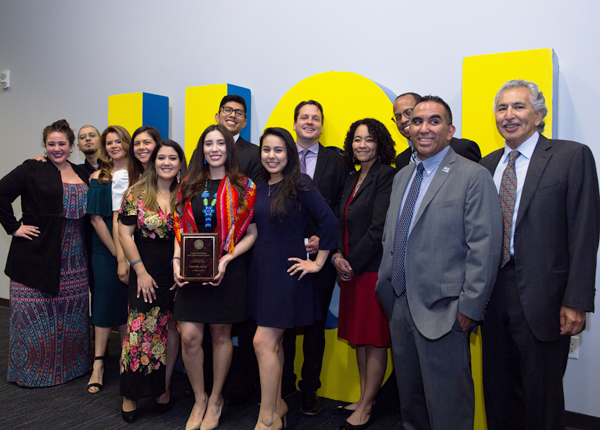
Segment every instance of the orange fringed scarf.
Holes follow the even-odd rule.
[[[242,210],[238,205],[239,197],[237,192],[231,184],[230,179],[226,176],[221,182],[217,194],[217,227],[215,231],[219,233],[220,241],[220,256],[225,250],[231,254],[234,250],[234,244],[239,242],[251,221],[253,215],[256,196],[256,185],[248,178],[244,177],[245,185],[245,189],[244,193],[246,209]],[[175,213],[175,233],[179,244],[181,244],[181,234],[199,232],[193,215],[190,198],[186,203],[184,207],[178,207]],[[181,186],[177,198],[178,202],[181,198]]]

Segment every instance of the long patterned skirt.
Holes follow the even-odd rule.
[[[61,384],[78,377],[91,370],[92,363],[90,344],[87,259],[84,240],[82,219],[63,219],[61,249],[62,253],[59,295],[53,296],[13,281],[10,284],[10,337],[9,346],[8,381],[27,387],[43,387]]]

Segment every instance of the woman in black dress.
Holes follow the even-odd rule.
[[[203,132],[191,160],[189,175],[182,183],[179,191],[175,223],[177,240],[173,261],[173,275],[179,289],[175,305],[175,318],[179,321],[181,333],[183,359],[195,396],[195,404],[185,428],[208,430],[217,428],[224,403],[222,391],[231,362],[233,347],[231,339],[231,324],[247,319],[246,262],[241,256],[252,247],[256,238],[256,226],[251,224],[256,194],[256,188],[252,181],[241,174],[232,135],[223,125],[211,125]],[[219,232],[220,257],[217,274],[213,283],[184,282],[180,269],[181,243],[181,233],[208,233]],[[214,380],[211,394],[207,401],[203,375],[203,353],[202,344],[205,324],[209,324],[213,343],[213,368]]]
[[[144,397],[156,397],[155,412],[162,413],[169,409],[170,401],[170,384],[179,345],[179,337],[171,315],[175,292],[172,288],[173,284],[170,265],[174,241],[174,214],[178,181],[185,172],[185,156],[180,146],[174,141],[166,140],[157,144],[151,155],[147,168],[138,182],[126,192],[119,217],[119,235],[126,257],[130,261],[129,286],[129,312],[127,334],[122,348],[121,363],[120,392],[123,397],[122,417],[126,422],[134,422],[137,416],[137,400]]]
[[[281,398],[281,380],[283,361],[282,337],[286,328],[312,324],[322,317],[317,293],[312,274],[320,271],[327,259],[330,250],[336,248],[337,238],[337,219],[308,176],[300,173],[300,164],[295,142],[287,130],[280,128],[267,128],[260,140],[261,158],[266,180],[258,185],[255,215],[258,236],[254,249],[249,278],[249,302],[250,316],[256,320],[258,327],[253,341],[259,366],[261,390],[261,407],[255,429],[280,429],[288,407]],[[319,250],[315,261],[308,259],[304,242],[304,235],[309,218],[313,219],[319,227],[320,239]]]

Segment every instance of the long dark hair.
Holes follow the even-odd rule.
[[[177,204],[183,207],[187,201],[204,190],[205,182],[210,171],[210,166],[205,162],[204,149],[204,145],[207,135],[214,131],[220,132],[224,138],[226,150],[226,157],[224,166],[226,175],[229,179],[232,185],[238,194],[238,203],[241,209],[246,209],[245,200],[245,186],[243,176],[240,168],[233,136],[227,128],[219,124],[208,126],[204,131],[200,137],[197,146],[192,155],[189,165],[188,175],[181,185],[181,198]]]
[[[260,139],[260,148],[262,153],[263,142],[265,138],[270,135],[278,137],[284,141],[286,150],[287,163],[282,172],[283,178],[277,192],[271,202],[270,213],[270,218],[280,221],[286,216],[285,202],[291,200],[296,205],[298,205],[297,196],[297,190],[301,173],[299,157],[295,141],[292,136],[286,129],[278,127],[271,127],[264,130],[263,134]],[[270,175],[263,164],[263,175],[268,182]]]
[[[158,212],[159,206],[157,202],[158,179],[158,175],[155,168],[155,164],[158,153],[162,147],[170,147],[174,149],[178,155],[180,161],[181,177],[185,176],[187,169],[186,160],[184,152],[180,145],[175,141],[167,139],[157,143],[149,159],[147,167],[141,177],[130,190],[136,195],[144,194],[144,203],[147,209],[153,212]],[[170,188],[171,193],[170,198],[170,211],[173,212],[175,208],[178,188],[177,178],[173,178]]]
[[[135,130],[135,131],[131,137],[131,143],[129,147],[128,169],[129,185],[131,186],[137,182],[144,171],[144,168],[141,162],[135,157],[134,150],[135,145],[134,144],[135,139],[140,133],[146,132],[150,135],[157,145],[162,141],[162,136],[157,128],[149,126],[142,126]]]
[[[377,155],[379,160],[382,164],[389,165],[394,161],[396,154],[395,143],[386,127],[378,120],[371,118],[366,118],[354,122],[350,127],[347,133],[344,141],[343,158],[344,162],[349,166],[353,168],[357,164],[361,163],[355,160],[352,145],[357,128],[361,125],[366,125],[370,136],[377,145]]]

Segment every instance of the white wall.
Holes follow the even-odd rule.
[[[302,79],[326,70],[357,72],[398,93],[408,91],[440,95],[452,105],[456,124],[460,126],[462,61],[465,56],[539,48],[553,48],[558,56],[560,69],[559,90],[558,137],[587,143],[600,160],[600,144],[597,140],[600,56],[598,48],[600,1],[506,0],[500,2],[431,0],[427,2],[407,1],[308,0],[292,2],[272,0],[254,1],[230,0],[225,2],[137,0],[122,1],[38,0],[0,0],[0,70],[11,69],[12,88],[0,93],[0,175],[4,175],[25,159],[41,153],[41,130],[56,119],[65,118],[76,128],[88,122],[102,129],[107,123],[108,95],[142,91],[169,96],[171,109],[171,138],[184,142],[184,90],[189,86],[230,83],[250,88],[253,93],[252,116],[252,140],[256,142],[273,108],[286,91]],[[582,339],[579,361],[570,361],[565,379],[567,410],[599,416],[600,378],[596,357],[600,357],[600,317],[592,315]],[[0,233],[0,262],[5,261],[9,239]],[[0,280],[0,297],[8,298],[8,280],[3,274]],[[81,163],[79,153],[72,159]],[[491,101],[481,109],[490,109]]]

